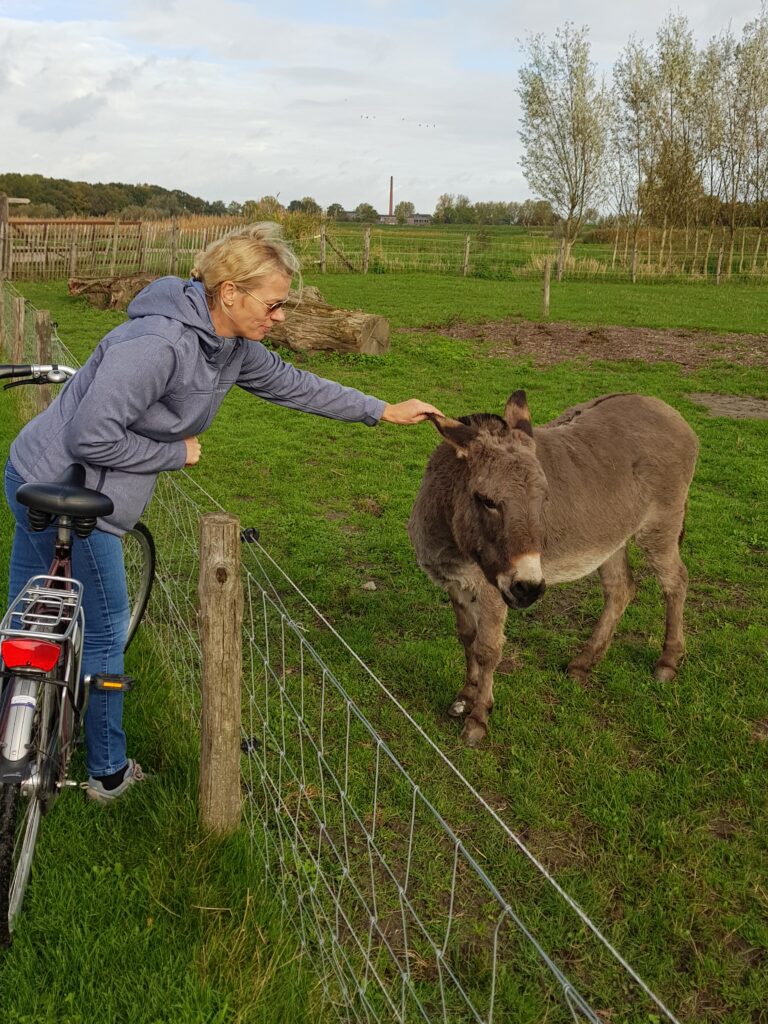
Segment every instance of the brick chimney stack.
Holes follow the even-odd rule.
[[[393,215],[393,176],[390,176],[390,182],[389,205],[389,216],[392,217]]]

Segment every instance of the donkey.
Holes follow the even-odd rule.
[[[661,586],[666,602],[665,646],[653,672],[658,681],[674,680],[683,651],[683,610],[689,578],[679,552],[687,501],[698,452],[698,438],[680,415],[663,401],[635,394],[609,394],[573,407],[545,426],[533,429],[525,392],[517,391],[508,398],[503,417],[481,413],[456,420],[430,416],[444,440],[430,458],[407,528],[420,566],[451,598],[466,659],[465,683],[447,712],[454,718],[466,717],[462,735],[468,745],[475,746],[486,737],[488,717],[493,705],[493,674],[501,656],[507,608],[527,608],[543,594],[546,584],[573,581],[597,570],[604,590],[605,607],[587,644],[568,664],[568,675],[581,682],[606,651],[619,620],[636,591],[627,559],[627,542],[633,537],[645,554]]]

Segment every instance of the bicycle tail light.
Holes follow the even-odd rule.
[[[60,645],[49,641],[17,637],[10,639],[3,640],[0,649],[3,661],[7,669],[23,669],[28,668],[47,672],[54,668],[58,661],[61,651]]]

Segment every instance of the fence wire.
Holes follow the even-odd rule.
[[[258,542],[243,544],[244,627],[241,766],[246,828],[268,885],[279,897],[285,925],[294,929],[321,982],[324,1019],[370,1022],[478,1022],[630,1024],[678,1020],[581,908],[535,857],[493,804],[484,798]],[[186,473],[162,474],[147,519],[158,548],[158,573],[145,627],[154,657],[164,665],[192,723],[200,722],[200,649],[196,626],[199,519],[223,507]],[[56,336],[55,358],[76,365],[72,355]]]
[[[597,1024],[677,1019],[482,795],[478,792],[257,541],[243,544],[244,625],[243,638],[242,776],[246,825],[270,888],[279,894],[285,922],[294,928],[317,970],[328,1012],[348,1021],[401,1022],[588,1021]],[[195,631],[198,522],[200,515],[223,508],[185,473],[161,476],[148,521],[158,540],[160,588],[149,609],[156,647],[194,719],[199,715],[199,647]],[[420,767],[411,766],[416,746]]]

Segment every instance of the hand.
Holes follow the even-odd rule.
[[[444,415],[435,407],[416,398],[392,405],[387,404],[380,420],[401,425],[411,425],[425,420],[429,414]]]
[[[184,442],[186,446],[186,457],[185,466],[191,466],[196,465],[199,461],[201,453],[201,446],[196,436],[185,438]]]

